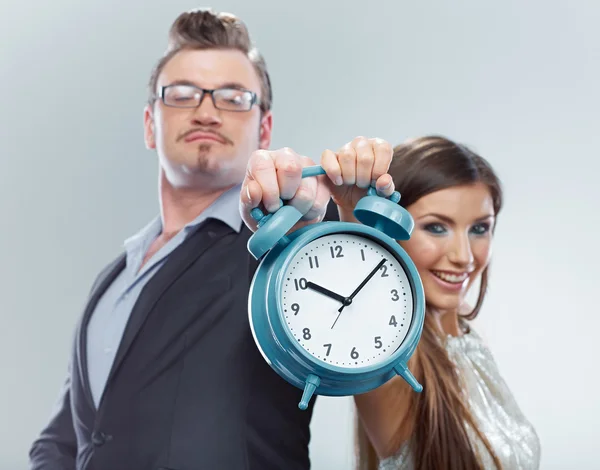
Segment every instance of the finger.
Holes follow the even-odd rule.
[[[356,182],[356,153],[354,148],[351,144],[347,144],[341,148],[338,153],[337,156],[338,161],[341,168],[343,183],[346,185],[354,185]]]
[[[336,155],[333,151],[329,150],[325,150],[322,154],[321,159],[321,164],[322,168],[326,171],[327,176],[331,181],[334,185],[339,186],[343,185],[342,172],[338,159]]]
[[[247,177],[242,186],[240,196],[240,212],[242,219],[251,231],[255,232],[258,227],[257,221],[252,216],[252,210],[260,205],[262,198],[262,191],[260,186],[256,181],[252,180]]]
[[[244,207],[250,210],[259,206],[262,200],[262,190],[260,185],[256,181],[249,179],[246,184],[242,187],[241,192],[241,201]]]
[[[275,212],[280,206],[280,196],[275,165],[270,151],[263,150],[254,151],[250,158],[247,171],[247,175],[250,180],[254,180],[260,186],[262,194],[262,202],[265,208],[269,212]]]
[[[329,203],[331,199],[331,192],[324,176],[319,176],[317,179],[316,195],[312,206],[302,219],[319,222],[324,218]]]
[[[393,149],[390,143],[382,139],[375,138],[370,140],[374,153],[374,161],[372,173],[372,185],[381,176],[388,172],[393,156]]]
[[[372,176],[373,165],[375,160],[374,150],[370,141],[363,137],[354,138],[353,144],[355,148],[357,158],[356,165],[356,185],[361,188],[368,188],[374,178]]]
[[[395,190],[395,186],[391,175],[386,173],[377,179],[375,185],[378,195],[385,197],[389,197]]]
[[[304,215],[310,210],[314,203],[317,192],[317,177],[307,177],[301,179],[298,187],[295,193],[288,203],[290,204]],[[303,167],[315,165],[314,163],[309,157],[300,157],[300,160]]]
[[[300,156],[290,148],[284,148],[275,152],[275,164],[279,189],[280,197],[284,200],[292,199],[301,183],[302,175],[302,166]]]

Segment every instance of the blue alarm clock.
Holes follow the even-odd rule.
[[[257,207],[252,212],[252,216],[258,223],[258,228],[248,241],[248,250],[259,262],[251,284],[248,304],[250,325],[255,342],[267,363],[285,380],[304,391],[299,405],[299,409],[306,409],[313,395],[344,396],[360,394],[379,387],[398,374],[418,393],[423,389],[406,365],[419,342],[425,317],[425,302],[422,282],[413,261],[396,241],[409,239],[415,224],[409,212],[398,204],[401,195],[395,191],[388,199],[378,195],[372,186],[354,208],[354,215],[361,223],[326,221],[310,225],[288,233],[303,215],[292,206],[282,205],[274,214],[265,214]],[[302,178],[325,174],[324,168],[318,165],[302,169]]]

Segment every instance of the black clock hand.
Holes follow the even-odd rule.
[[[350,296],[346,300],[338,310],[339,313],[331,328],[332,330],[335,325],[341,314],[344,308],[352,303],[353,298],[358,294],[381,267],[385,264],[386,260],[384,257],[378,264],[361,283]]]
[[[306,283],[307,287],[312,289],[327,296],[340,302],[343,303],[347,300],[346,299],[345,297],[340,295],[310,281]]]
[[[387,259],[383,258],[378,264],[361,283],[350,296],[348,299],[351,302],[356,295],[360,292],[367,283],[375,274],[385,263]],[[343,304],[338,311],[341,312],[346,305],[347,307],[346,303],[344,306]]]

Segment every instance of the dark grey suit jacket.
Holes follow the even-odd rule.
[[[220,221],[211,220],[177,248],[145,287],[132,312],[98,409],[93,404],[87,375],[86,331],[89,318],[102,294],[125,265],[124,254],[99,273],[76,331],[69,374],[56,412],[30,450],[31,470],[272,470],[309,470],[309,424],[315,399],[307,411],[297,409],[303,392],[290,385],[272,371],[255,346],[248,323],[247,303],[250,278],[256,266],[246,247],[250,232],[244,227],[239,234]],[[328,218],[337,219],[334,209],[330,208]]]

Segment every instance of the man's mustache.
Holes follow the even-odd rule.
[[[183,140],[193,133],[200,132],[213,135],[222,141],[226,144],[233,145],[233,141],[221,133],[218,132],[211,129],[199,128],[193,128],[180,135],[177,140],[179,141]]]

